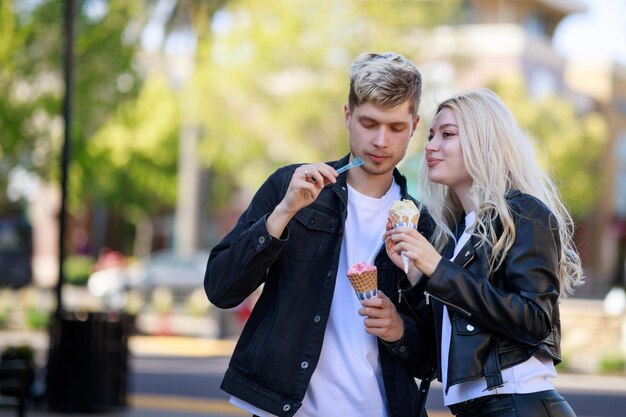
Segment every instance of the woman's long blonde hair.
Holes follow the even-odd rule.
[[[561,243],[559,267],[560,291],[561,295],[573,292],[574,287],[584,282],[584,276],[579,256],[573,241],[574,224],[558,193],[556,186],[536,161],[531,140],[519,126],[514,117],[499,97],[489,89],[479,89],[444,100],[438,107],[437,113],[447,107],[455,116],[465,165],[474,182],[469,194],[476,210],[476,221],[473,233],[480,238],[480,245],[487,243],[492,247],[491,256],[489,260],[490,273],[501,265],[514,242],[516,233],[513,216],[506,202],[506,194],[513,189],[535,197],[545,204],[556,218]],[[435,247],[441,251],[450,238],[454,239],[452,231],[457,219],[463,215],[463,208],[458,197],[446,186],[429,181],[427,165],[422,163],[419,176],[420,195],[437,225],[432,241]],[[495,219],[501,220],[502,228],[500,235],[495,228]]]

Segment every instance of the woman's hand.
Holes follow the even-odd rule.
[[[404,331],[404,323],[391,300],[379,289],[377,296],[361,301],[362,306],[357,313],[367,318],[364,320],[366,332],[375,336],[386,342],[391,343],[398,341],[403,337]]]
[[[387,230],[384,236],[386,249],[389,256],[395,265],[402,268],[402,261],[401,254],[409,258],[413,266],[426,275],[429,276],[433,273],[442,257],[425,237],[416,230],[409,227],[404,227],[394,228],[390,227],[390,221],[388,221]],[[409,270],[408,277],[414,285],[417,280],[415,271]]]

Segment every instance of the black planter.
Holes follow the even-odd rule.
[[[132,331],[134,318],[122,313],[87,313],[83,314],[63,313],[54,317],[51,324],[47,379],[47,395],[48,407],[51,411],[70,412],[98,412],[121,408],[127,406],[128,376],[128,337]]]

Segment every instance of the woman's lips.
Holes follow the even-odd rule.
[[[441,162],[443,161],[441,159],[433,158],[427,158],[427,166],[430,168],[435,166]]]

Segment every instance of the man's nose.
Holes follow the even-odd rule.
[[[382,126],[380,126],[376,133],[375,141],[374,142],[375,146],[380,147],[387,147],[388,145],[388,132],[386,127]]]

